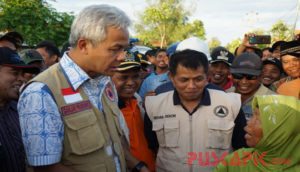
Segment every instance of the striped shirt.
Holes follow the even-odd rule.
[[[19,118],[17,108],[17,102],[15,101],[9,101],[4,108],[0,108],[0,171],[3,172],[24,172],[25,170],[25,153],[22,141],[21,133],[19,123]]]

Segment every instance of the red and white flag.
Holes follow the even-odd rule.
[[[63,95],[63,97],[66,103],[68,104],[76,102],[81,101],[83,100],[80,94],[78,89],[75,91],[74,92],[72,88],[64,88],[66,89],[61,89],[61,91]]]

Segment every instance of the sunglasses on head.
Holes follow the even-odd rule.
[[[236,79],[240,80],[243,79],[245,76],[247,80],[254,80],[258,79],[258,76],[245,74],[232,74],[232,76],[235,80]]]

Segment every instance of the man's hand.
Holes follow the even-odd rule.
[[[249,42],[249,38],[252,37],[253,37],[257,34],[249,33],[251,34],[246,34],[245,33],[244,38],[241,45],[239,46],[235,55],[237,56],[243,53],[247,47],[255,47],[258,45],[256,44],[250,44]]]
[[[122,135],[121,138],[120,138],[124,154],[127,166],[130,170],[131,172],[132,170],[139,162],[135,157],[131,154],[129,149],[130,149],[128,144],[126,140]],[[150,172],[150,170],[145,166],[141,168],[141,172]]]
[[[244,37],[243,42],[242,40],[242,45],[246,47],[255,47],[258,45],[256,44],[251,44],[249,43],[249,39],[250,37],[254,37],[257,35],[253,33],[249,33],[251,34],[245,34]]]
[[[141,168],[141,172],[150,172],[150,170],[146,167],[145,166]]]

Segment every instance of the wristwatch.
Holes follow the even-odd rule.
[[[141,161],[132,169],[132,172],[140,172],[142,167],[146,166],[147,168],[147,164],[145,162]]]

